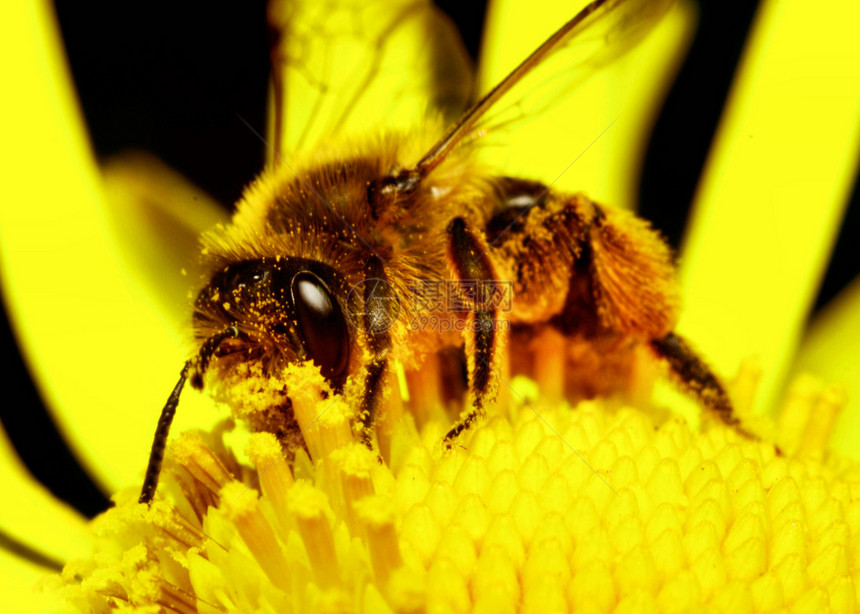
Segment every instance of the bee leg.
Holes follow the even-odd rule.
[[[364,294],[364,328],[369,348],[373,356],[367,368],[364,390],[359,412],[361,427],[360,439],[364,445],[373,451],[372,428],[378,416],[383,397],[383,389],[388,369],[388,356],[391,346],[389,330],[397,313],[393,308],[397,299],[392,286],[388,281],[382,262],[375,254],[369,258],[365,267]]]
[[[455,218],[448,227],[448,256],[459,284],[459,293],[470,305],[466,328],[464,332],[471,403],[471,407],[449,431],[443,439],[448,450],[461,432],[469,427],[484,414],[487,401],[494,395],[494,373],[498,370],[499,358],[499,342],[496,301],[488,295],[488,290],[493,291],[497,278],[487,245],[484,240],[471,232],[462,218]]]
[[[702,359],[694,352],[683,338],[672,332],[662,338],[650,341],[650,345],[657,355],[668,363],[674,377],[683,389],[693,396],[708,410],[714,413],[726,424],[748,438],[759,439],[755,435],[743,429],[738,418],[734,413],[732,403],[722,385]]]

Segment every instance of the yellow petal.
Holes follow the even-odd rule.
[[[101,167],[104,191],[112,228],[117,235],[117,242],[122,245],[130,273],[159,303],[165,313],[175,313],[178,324],[185,325],[190,319],[188,292],[203,284],[198,270],[201,233],[229,220],[227,212],[205,193],[151,154],[133,151],[111,158]]]
[[[38,589],[37,586],[46,574],[45,569],[22,560],[4,551],[0,551],[0,611],[21,614],[43,614],[51,612],[70,611],[71,607],[59,605],[56,596]]]
[[[0,531],[10,538],[42,555],[59,563],[63,563],[74,557],[78,557],[89,552],[92,546],[92,537],[85,519],[77,512],[58,500],[35,480],[19,460],[4,431],[0,428],[0,481],[3,485],[3,503],[0,507]]]
[[[721,373],[734,373],[740,360],[752,353],[759,357],[764,372],[756,400],[757,412],[774,408],[828,257],[857,166],[860,149],[860,44],[855,27],[860,19],[860,6],[841,2],[839,9],[814,7],[799,1],[762,2],[698,193],[694,218],[682,254],[682,282],[686,304],[678,330],[690,337]]]
[[[175,381],[186,351],[177,327],[177,311],[161,309],[130,269],[106,210],[98,171],[94,164],[72,92],[54,20],[48,2],[6,4],[0,24],[3,56],[16,59],[4,64],[4,82],[10,95],[3,97],[0,129],[3,135],[4,204],[0,209],[0,252],[5,301],[19,340],[44,397],[64,430],[77,445],[76,450],[90,471],[111,490],[141,478],[159,408]],[[193,420],[192,402],[186,402],[179,418]]]
[[[840,386],[847,399],[847,406],[838,419],[831,447],[846,457],[860,460],[860,450],[857,443],[860,438],[860,368],[858,364],[857,353],[860,346],[860,279],[856,279],[829,303],[813,323],[803,340],[798,355],[798,360],[794,368],[795,373],[808,372],[826,382]]]
[[[481,160],[509,175],[535,178],[552,183],[554,188],[588,193],[589,197],[616,207],[635,208],[638,172],[654,120],[690,40],[695,20],[694,10],[690,2],[678,2],[655,27],[653,32],[629,53],[606,66],[595,67],[582,60],[576,42],[537,70],[544,74],[535,75],[524,96],[525,109],[533,108],[538,117],[529,116],[517,121],[497,136],[489,134],[487,148],[480,152]],[[484,94],[586,4],[544,0],[529,2],[507,0],[491,3],[480,65],[478,90]],[[580,82],[575,91],[563,97],[557,107],[544,108],[540,99],[558,94],[558,90]],[[603,45],[604,32],[586,32],[587,44]],[[621,42],[607,38],[610,49]]]

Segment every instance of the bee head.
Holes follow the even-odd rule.
[[[324,377],[336,388],[341,388],[347,374],[350,349],[350,333],[344,313],[346,292],[337,272],[329,266],[307,259],[287,258],[278,260],[266,259],[248,260],[229,265],[215,274],[199,294],[195,302],[193,320],[198,339],[207,339],[217,330],[233,324],[239,331],[238,336],[222,341],[215,357],[232,356],[235,361],[259,360],[268,374],[290,362],[311,360],[319,367]]]

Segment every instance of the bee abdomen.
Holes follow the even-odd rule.
[[[493,208],[494,213],[485,226],[485,232],[495,260],[513,285],[513,311],[510,317],[516,322],[545,322],[562,311],[570,280],[582,255],[587,226],[585,197],[555,193],[540,183],[504,178],[497,184],[498,199]]]

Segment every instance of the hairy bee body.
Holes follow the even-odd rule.
[[[648,223],[628,213],[595,204],[585,196],[558,193],[538,182],[495,176],[459,157],[452,156],[416,189],[376,203],[372,186],[404,166],[416,144],[426,139],[402,137],[350,148],[357,153],[347,158],[340,147],[329,157],[322,151],[309,165],[287,162],[261,176],[247,191],[230,226],[206,236],[204,253],[212,281],[201,292],[195,305],[195,332],[200,343],[230,324],[236,324],[242,334],[221,347],[222,358],[217,367],[221,378],[229,378],[236,361],[259,360],[266,375],[273,375],[292,361],[314,358],[296,334],[298,322],[287,322],[294,335],[273,333],[271,318],[254,307],[242,312],[242,300],[224,277],[240,263],[320,262],[328,271],[320,274],[347,323],[347,341],[338,341],[350,359],[331,381],[340,390],[348,377],[366,377],[372,335],[361,316],[367,312],[362,289],[368,282],[367,261],[378,257],[392,304],[381,329],[392,341],[385,353],[389,369],[394,360],[403,365],[408,378],[422,371],[427,360],[450,361],[465,351],[473,378],[485,370],[488,390],[496,391],[501,346],[510,343],[511,372],[541,376],[547,338],[562,338],[561,367],[555,387],[571,400],[628,390],[641,349],[671,333],[678,317],[678,299],[670,250]],[[483,366],[474,364],[475,340],[470,338],[475,297],[463,296],[465,283],[501,283],[501,305],[495,305],[490,355]],[[492,275],[491,281],[458,270],[457,254],[451,254],[451,224],[461,219]],[[441,389],[465,391],[465,382],[439,381]],[[441,379],[463,378],[459,368],[442,372]],[[369,427],[375,416],[364,419]]]
[[[513,92],[553,56],[569,49],[583,66],[605,64],[634,46],[671,6],[671,0],[592,0],[447,129],[432,120],[417,131],[349,143],[334,137],[297,159],[281,158],[283,136],[295,135],[285,124],[289,70],[298,68],[276,6],[271,10],[274,119],[273,163],[245,192],[231,224],[204,236],[205,284],[194,303],[193,324],[200,351],[185,366],[159,420],[140,501],[149,503],[154,495],[169,428],[186,378],[201,389],[204,373],[225,392],[269,391],[267,405],[249,417],[252,428],[277,434],[287,453],[304,442],[284,376],[289,365],[314,363],[323,379],[299,384],[344,397],[354,414],[360,441],[374,448],[374,426],[392,393],[391,377],[399,364],[411,388],[438,392],[411,397],[408,409],[421,414],[421,403],[451,405],[461,414],[443,439],[448,448],[489,409],[509,374],[524,373],[540,381],[545,397],[576,399],[616,393],[635,394],[642,363],[663,363],[678,383],[728,424],[736,423],[726,392],[710,370],[674,331],[679,307],[671,251],[648,223],[628,213],[599,205],[582,195],[562,193],[540,183],[480,167],[472,145],[486,132],[492,112],[521,108]],[[311,117],[332,107],[341,109],[329,127],[335,136],[362,96],[338,97],[324,88],[316,91]],[[360,86],[371,85],[380,65],[374,61]],[[383,47],[390,29],[383,27],[371,51]],[[302,129],[294,146],[308,134]]]
[[[447,279],[445,245],[446,203],[472,191],[458,176],[440,188],[435,186],[404,203],[397,203],[388,211],[374,211],[368,201],[368,187],[400,164],[403,157],[403,139],[389,138],[374,144],[338,146],[322,152],[303,163],[289,161],[261,175],[247,190],[230,225],[204,236],[204,261],[209,277],[240,262],[304,259],[325,264],[335,272],[338,293],[334,297],[351,325],[361,327],[361,289],[366,277],[365,265],[369,258],[378,256],[386,270],[386,284],[397,297],[398,306],[413,315],[419,302],[408,298],[418,290],[415,280]],[[236,318],[220,307],[224,288],[214,288],[210,283],[195,303],[195,336],[201,341]],[[398,337],[397,357],[407,363],[419,352],[415,342],[406,343],[405,317],[390,323],[389,331]],[[271,370],[298,356],[276,340],[263,349]],[[363,335],[353,334],[351,340],[349,374],[360,370],[365,342]],[[446,197],[441,199],[433,195],[434,189],[445,189]]]

